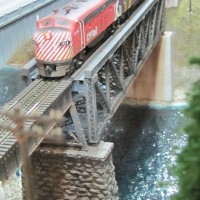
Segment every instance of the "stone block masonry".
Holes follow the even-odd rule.
[[[36,150],[31,157],[33,165],[33,172],[35,184],[35,192],[37,200],[42,200],[46,199],[51,200],[118,200],[118,189],[117,184],[115,178],[115,174],[111,151],[112,151],[113,147],[113,143],[104,142],[100,142],[98,146],[90,146],[88,151],[71,150],[63,147],[41,147]],[[25,198],[25,191],[24,193],[24,200]]]

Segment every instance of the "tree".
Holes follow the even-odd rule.
[[[200,200],[200,80],[193,84],[192,89],[188,96],[188,101],[189,105],[185,110],[185,114],[188,119],[188,124],[185,128],[185,131],[188,136],[188,140],[187,144],[182,151],[178,156],[177,160],[177,164],[175,167],[175,174],[178,178],[179,190],[177,194],[172,197],[173,200]],[[200,58],[194,57],[190,59],[190,64],[196,64],[200,66]]]

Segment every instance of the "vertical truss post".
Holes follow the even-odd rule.
[[[110,112],[110,99],[108,98],[107,97],[105,93],[105,90],[104,92],[99,81],[97,81],[95,85],[96,87],[96,95],[99,99],[99,103],[102,103],[103,106],[107,108],[108,112]]]
[[[136,43],[135,47],[136,47],[134,51],[134,56],[135,70],[137,70],[137,67],[140,60],[141,59],[140,56],[141,45],[142,41],[141,42],[142,34],[141,35],[142,31],[141,23],[136,27],[135,34],[135,39],[134,37],[135,41],[135,45]]]
[[[143,32],[142,47],[142,51],[141,49],[142,52],[143,57],[144,56],[146,51],[147,45],[147,39],[148,33],[149,19],[149,15],[147,14],[144,19],[143,24],[143,28],[144,34]]]
[[[141,31],[140,29],[141,35],[141,40],[140,45],[141,43],[140,48],[140,59],[142,59],[144,55],[143,53],[144,51],[143,47],[144,45],[144,32],[145,28],[144,30],[145,23],[145,19],[144,18],[141,22]]]
[[[158,37],[161,35],[159,34],[163,28],[162,26],[163,18],[164,20],[165,10],[164,12],[165,6],[165,1],[163,0],[164,1],[160,1],[159,4],[159,10],[157,18],[158,18],[157,21],[158,19],[157,26],[157,31],[156,29],[157,37]]]
[[[86,78],[85,76],[84,82],[85,88],[86,106],[87,117],[88,125],[88,142],[91,143],[98,143],[100,140],[100,135],[98,135],[97,120],[97,111],[96,94],[95,83],[96,83],[98,79],[97,75],[95,75],[95,76],[91,78]]]
[[[142,42],[143,36],[143,19],[140,23],[139,29],[139,33],[138,38],[139,41],[138,46],[139,44],[138,49],[138,60],[137,65],[139,62],[143,57],[141,50],[142,52],[142,44],[143,40]]]
[[[124,84],[124,75],[123,60],[123,55],[124,57],[123,53],[124,55],[123,50],[123,43],[119,48],[119,63],[120,71],[119,69],[120,76],[120,80],[122,84],[123,86]]]
[[[133,72],[134,73],[135,73],[136,67],[137,66],[136,59],[136,36],[135,29],[132,33],[132,45],[131,58],[132,66],[131,64],[131,69]]]
[[[152,18],[151,29],[149,37],[150,35],[149,45],[150,43],[151,47],[154,41],[155,33],[156,24],[156,20],[158,9],[158,3],[156,3],[155,8],[156,9],[152,9]]]
[[[117,71],[116,66],[112,59],[110,59],[109,62],[110,69],[112,73],[113,79],[116,83],[116,86],[121,89],[123,89],[123,83],[122,83],[119,75]],[[126,56],[130,59],[128,56],[128,55]]]
[[[106,63],[106,73],[105,71],[106,75],[106,96],[108,100],[109,104],[109,109],[111,105],[110,101],[111,103],[110,98],[110,70],[109,65],[110,64]]]

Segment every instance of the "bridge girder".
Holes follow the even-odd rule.
[[[101,140],[102,127],[97,124],[105,124],[105,122],[116,110],[123,99],[126,92],[138,74],[144,62],[152,50],[158,42],[164,30],[164,11],[165,1],[159,0],[151,0],[153,1],[148,1],[140,6],[131,17],[120,29],[120,32],[116,31],[116,33],[108,39],[104,45],[98,49],[98,52],[93,54],[84,65],[84,76],[84,80],[88,126],[88,143],[97,143]],[[103,119],[102,123],[102,116],[98,117],[97,107],[97,103],[101,103],[104,108],[105,113]]]

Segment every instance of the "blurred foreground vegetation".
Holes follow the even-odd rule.
[[[200,80],[194,83],[193,87],[188,96],[188,101],[189,105],[185,112],[187,119],[188,117],[189,124],[185,126],[185,131],[188,136],[188,141],[187,145],[183,148],[182,152],[178,156],[177,163],[175,167],[175,174],[178,178],[179,192],[172,197],[173,200],[200,200]],[[198,64],[200,67],[200,57],[194,57],[190,59],[190,64]]]

